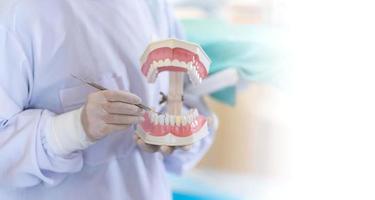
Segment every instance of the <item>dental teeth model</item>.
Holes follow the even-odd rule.
[[[159,41],[150,44],[145,51],[141,59],[142,68],[142,72],[147,78],[148,82],[154,83],[159,73],[165,71],[169,71],[169,92],[167,98],[167,113],[161,114],[151,111],[145,112],[145,121],[137,126],[137,133],[146,143],[158,145],[179,146],[193,144],[208,134],[207,127],[207,118],[199,114],[197,109],[191,109],[186,113],[182,114],[183,78],[185,73],[187,73],[191,82],[196,85],[201,83],[203,79],[207,77],[209,68],[211,61],[199,45],[175,39],[169,39],[165,40]]]

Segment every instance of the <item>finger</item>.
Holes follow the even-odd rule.
[[[121,102],[108,102],[103,105],[104,110],[109,113],[112,114],[117,114],[134,115],[142,115],[144,114],[144,110],[132,104],[125,103]]]
[[[122,102],[130,104],[137,104],[141,103],[141,98],[136,95],[129,92],[123,91],[118,91],[108,90],[104,90],[103,93],[108,101],[117,102]]]
[[[173,153],[174,149],[174,147],[168,146],[163,145],[163,146],[160,147],[160,152],[161,152],[165,155],[169,155]]]
[[[124,131],[128,130],[130,126],[128,125],[114,125],[106,124],[106,125],[99,127],[98,127],[100,134],[96,135],[91,135],[87,134],[90,140],[95,141],[100,139],[112,133],[120,131]]]
[[[131,125],[120,125],[112,124],[108,124],[107,123],[106,128],[109,130],[105,132],[109,132],[113,133],[114,132],[127,130],[130,126]]]
[[[137,141],[137,145],[143,150],[147,152],[153,153],[158,151],[159,150],[159,146],[155,145],[146,144],[143,140],[139,138]]]
[[[187,145],[179,147],[182,149],[182,150],[187,151],[191,150],[193,145],[191,144],[192,145]]]
[[[107,114],[105,115],[104,115],[103,119],[106,124],[121,125],[127,125],[136,124],[141,122],[144,121],[144,117],[140,116],[123,115],[113,114]]]

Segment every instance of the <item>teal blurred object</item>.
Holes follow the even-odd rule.
[[[210,69],[209,74],[213,74],[222,70],[229,68],[236,68],[240,75],[242,81],[256,81],[277,84],[276,76],[278,70],[275,64],[275,56],[273,43],[274,39],[271,33],[271,29],[264,26],[250,25],[233,25],[220,20],[214,20],[182,20],[188,40],[200,44],[212,61],[213,61]],[[210,95],[215,99],[229,105],[235,105],[236,99],[236,86],[221,89]]]
[[[238,200],[240,199],[230,197],[223,195],[196,195],[187,193],[179,192],[174,192],[173,195],[173,200]]]
[[[169,174],[168,179],[170,180],[173,190],[173,200],[239,200],[243,199],[233,195],[221,190],[220,188],[216,188],[214,184],[201,175],[197,176],[198,175],[180,177],[175,175]]]

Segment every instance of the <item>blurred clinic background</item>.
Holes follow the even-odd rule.
[[[174,199],[231,200],[258,199],[264,187],[272,180],[278,179],[280,165],[278,160],[283,148],[279,147],[282,143],[284,126],[282,114],[283,89],[286,85],[281,51],[277,51],[282,47],[280,37],[282,26],[282,3],[270,0],[170,0],[175,9],[175,13],[181,21],[186,33],[187,39],[200,44],[213,61],[210,71],[210,78],[199,87],[186,86],[187,93],[201,96],[212,110],[216,113],[220,122],[218,128],[215,142],[208,153],[194,170],[180,177],[171,175],[171,182],[174,189]]]

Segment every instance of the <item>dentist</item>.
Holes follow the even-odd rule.
[[[14,200],[23,199],[33,200],[62,199],[97,200],[101,199],[120,200],[166,200],[171,198],[171,193],[166,176],[166,172],[181,174],[196,164],[202,157],[212,142],[213,134],[188,148],[173,148],[147,145],[140,138],[134,138],[134,125],[143,120],[143,111],[133,104],[141,103],[160,109],[158,102],[158,92],[167,90],[168,77],[160,77],[156,84],[149,85],[141,73],[138,59],[147,45],[154,38],[183,37],[179,26],[165,0],[3,0],[0,3],[0,199]],[[72,74],[94,81],[111,90],[105,91],[97,91],[72,78]],[[206,110],[201,113],[210,113]]]

